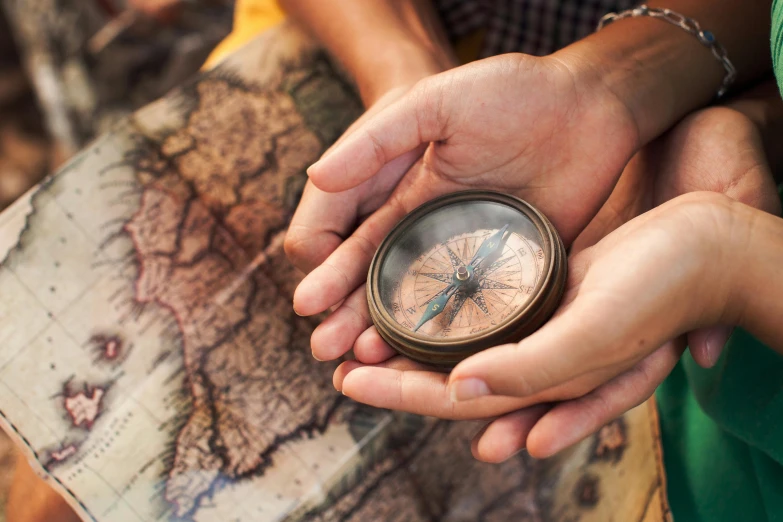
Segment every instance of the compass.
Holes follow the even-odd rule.
[[[561,298],[565,287],[567,266],[564,246],[554,227],[542,213],[521,199],[492,191],[465,191],[441,197],[424,204],[409,214],[387,235],[373,258],[368,275],[367,294],[371,317],[380,335],[399,353],[417,361],[436,366],[451,367],[476,352],[500,344],[517,341],[532,333],[551,317]]]

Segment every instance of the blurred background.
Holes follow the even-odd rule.
[[[0,210],[5,208],[62,164],[94,137],[109,128],[131,112],[157,98],[198,71],[212,50],[231,31],[233,0],[0,0]],[[16,455],[13,444],[0,430],[0,521],[4,520],[4,506],[12,479]]]
[[[19,55],[13,40],[7,18],[0,9],[0,208],[4,208],[22,193],[45,175],[51,162],[51,142],[44,128],[42,116],[29,82],[20,62]]]
[[[76,152],[94,137],[134,110],[157,98],[198,71],[212,50],[231,30],[233,0],[0,0],[0,208],[4,208]]]

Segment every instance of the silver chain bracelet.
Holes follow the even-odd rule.
[[[736,78],[737,74],[736,69],[728,57],[725,48],[718,43],[714,35],[709,31],[703,30],[697,21],[680,14],[669,9],[657,8],[650,8],[645,3],[635,8],[618,13],[610,13],[602,17],[596,30],[599,30],[613,22],[627,18],[646,16],[659,18],[679,27],[696,37],[698,41],[708,48],[727,72],[717,93],[717,98],[721,98],[727,91]]]

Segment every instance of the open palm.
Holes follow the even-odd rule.
[[[363,185],[362,197],[379,205],[343,243],[303,280],[294,296],[295,311],[310,316],[342,303],[313,339],[313,352],[319,359],[333,359],[348,351],[370,325],[362,285],[378,244],[394,225],[417,206],[442,194],[474,188],[492,189],[519,196],[535,205],[550,218],[567,244],[574,239],[600,208],[638,144],[635,124],[625,106],[597,82],[577,81],[577,74],[555,57],[538,58],[517,54],[510,54],[477,62],[423,80],[398,101],[364,121],[308,171],[312,184],[322,192],[341,193]],[[388,167],[425,146],[422,157],[396,181]],[[384,198],[367,186],[376,183]]]

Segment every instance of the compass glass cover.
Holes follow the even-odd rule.
[[[514,208],[497,202],[469,201],[448,204],[417,219],[398,236],[381,261],[378,288],[383,306],[395,322],[414,335],[433,339],[452,340],[485,334],[510,320],[530,301],[537,291],[547,257],[542,248],[544,242],[537,227],[525,214]]]

